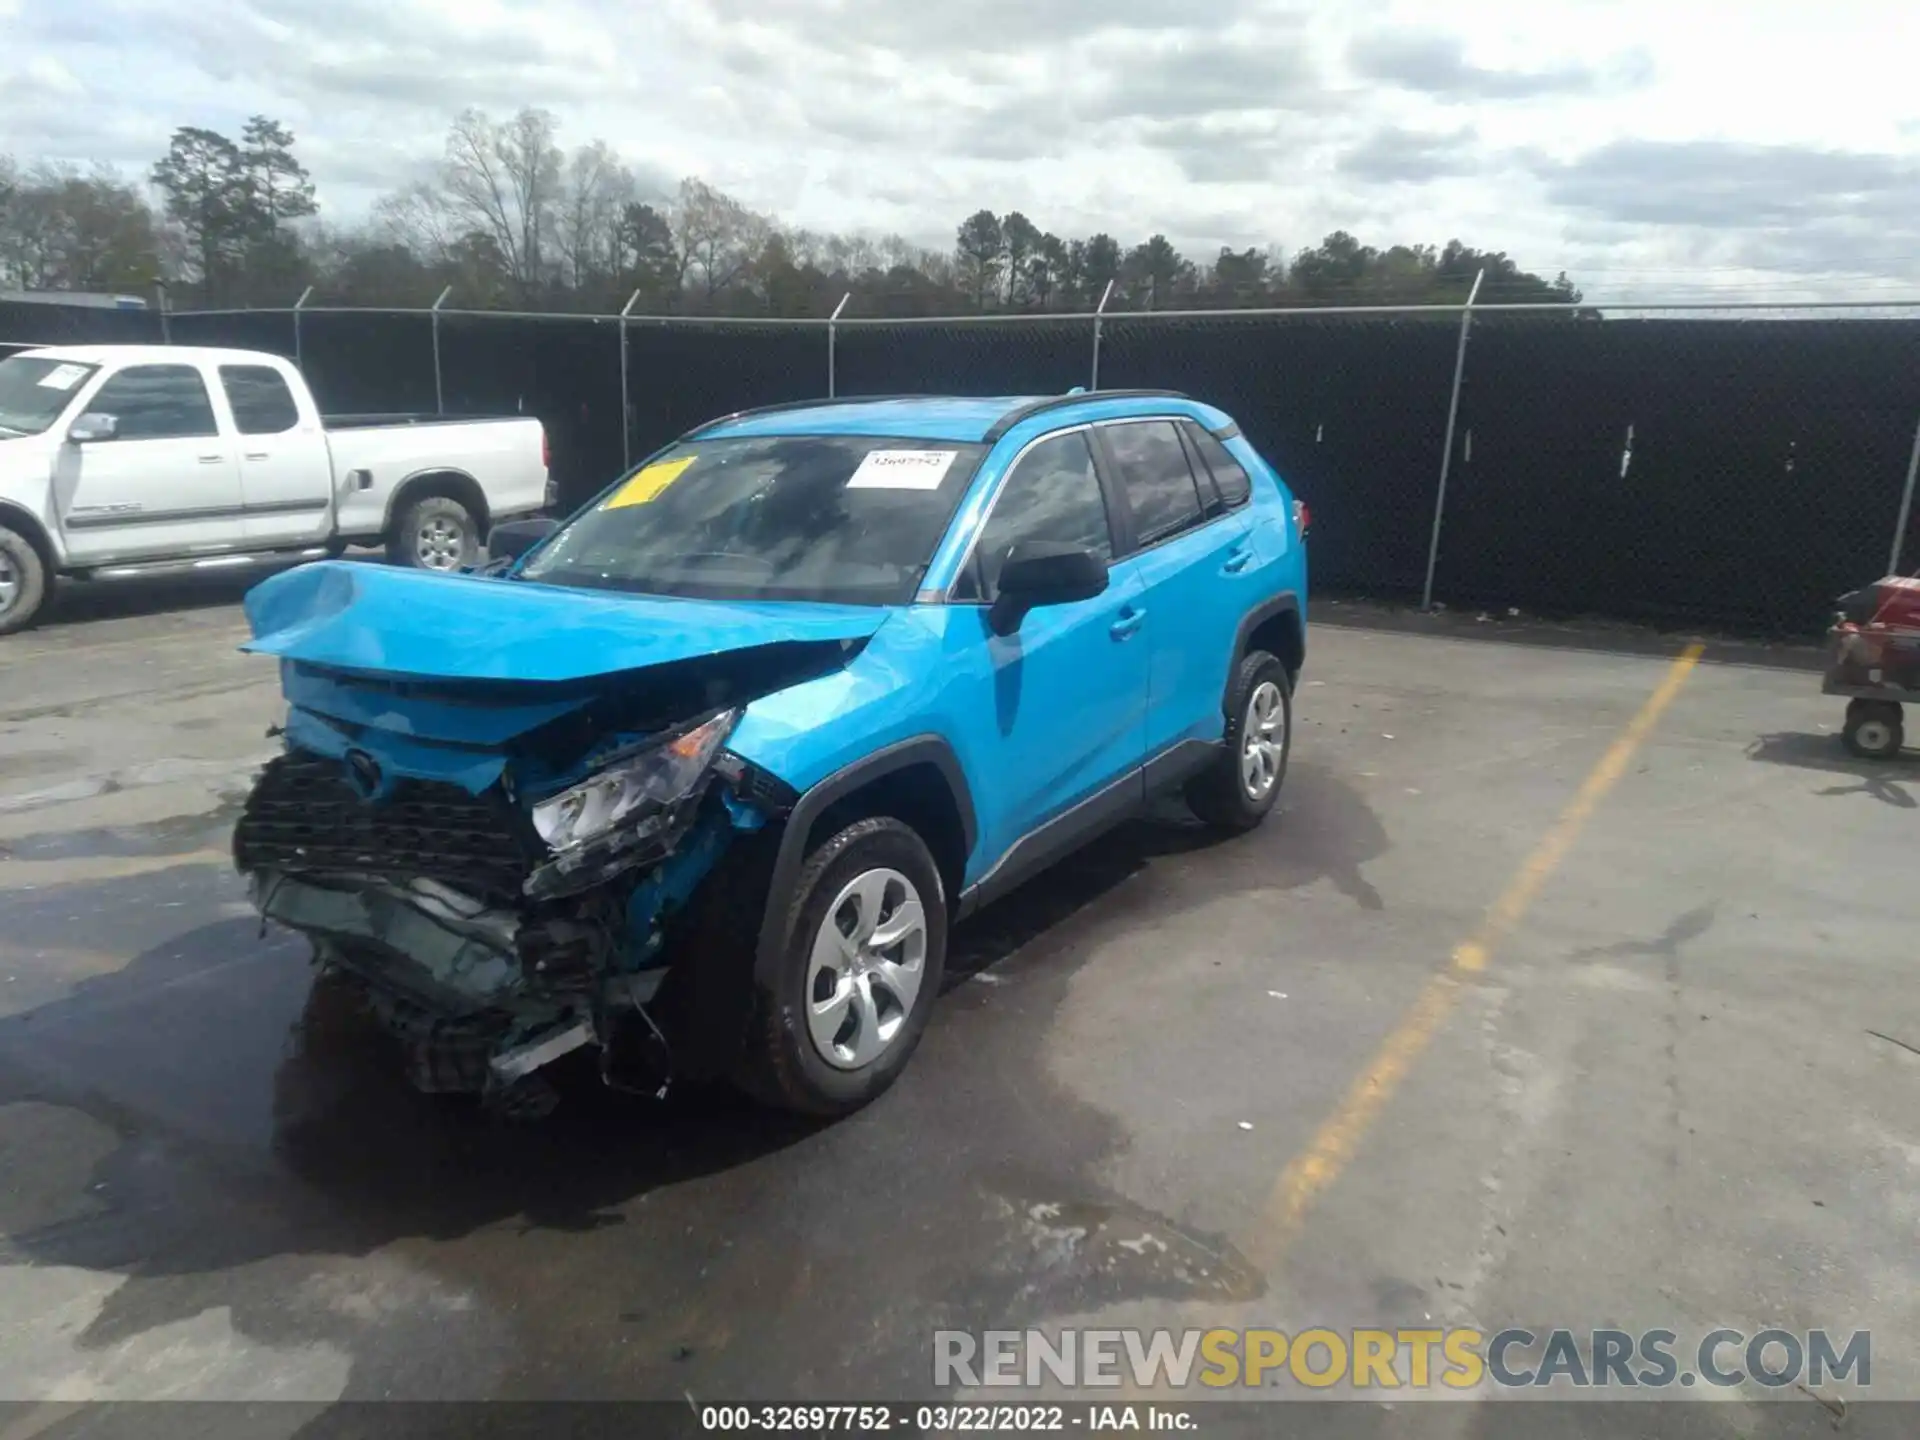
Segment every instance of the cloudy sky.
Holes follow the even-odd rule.
[[[656,0],[0,0],[0,153],[145,169],[178,123],[236,130],[247,114],[264,111],[294,127],[330,218],[348,221],[432,163],[451,115],[470,104],[500,115],[528,103],[555,111],[569,145],[602,136],[658,183],[697,173],[760,209],[805,227],[899,232],[944,249],[965,213],[1016,208],[1063,235],[1105,229],[1130,242],[1158,229],[1203,257],[1222,244],[1299,247],[1340,226],[1376,243],[1460,237],[1548,273],[1565,267],[1596,296],[1693,298],[1712,285],[1758,299],[1920,293],[1920,4],[1876,0],[1461,0],[1449,7],[1366,0]]]

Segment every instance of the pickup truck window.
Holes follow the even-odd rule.
[[[219,368],[219,375],[240,434],[261,435],[281,433],[296,428],[299,418],[298,409],[290,389],[280,372],[268,366],[224,365]]]
[[[209,394],[198,368],[186,365],[145,365],[128,367],[109,379],[88,405],[89,412],[114,415],[118,421],[116,441],[170,438],[211,437],[219,434]]]
[[[80,387],[92,376],[98,366],[49,358],[17,356],[0,362],[0,433],[23,435],[41,434],[58,419]]]
[[[645,465],[554,535],[525,565],[520,578],[547,583],[699,598],[891,605],[909,602],[985,451],[984,445],[896,438],[808,435],[697,440],[674,448]]]

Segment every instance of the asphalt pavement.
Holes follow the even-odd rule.
[[[1338,606],[1313,627],[1282,809],[1255,835],[1213,843],[1170,805],[1039,878],[956,935],[950,988],[902,1084],[854,1119],[820,1128],[710,1092],[652,1104],[572,1074],[551,1120],[520,1126],[409,1092],[367,1027],[312,981],[300,944],[254,917],[225,856],[232,816],[281,710],[273,664],[241,655],[237,591],[217,586],[85,600],[0,648],[0,1400],[31,1403],[6,1436],[44,1433],[61,1401],[173,1398],[305,1402],[273,1413],[288,1434],[336,1400],[935,1398],[932,1332],[1067,1326],[1396,1327],[1871,1330],[1874,1398],[1920,1400],[1920,1000],[1913,982],[1920,765],[1852,761],[1804,657],[1714,648],[1692,664],[1680,640],[1459,621],[1409,624]],[[1829,1410],[1787,1391],[1795,1417],[1825,1424]]]

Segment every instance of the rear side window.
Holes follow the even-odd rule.
[[[1011,546],[1020,541],[1046,541],[1084,546],[1107,560],[1113,557],[1107,513],[1084,431],[1076,431],[1040,440],[1020,458],[1001,490],[975,544],[974,565],[955,582],[951,597],[957,601],[991,600],[997,593],[997,575]]]
[[[1201,498],[1181,440],[1171,421],[1160,420],[1109,424],[1100,431],[1117,468],[1132,512],[1136,540],[1142,547],[1153,544],[1198,524],[1202,513]]]
[[[197,368],[185,365],[146,365],[129,367],[110,378],[92,400],[87,411],[117,417],[116,440],[211,437],[219,434],[213,409],[203,378]]]
[[[1196,453],[1209,472],[1226,507],[1231,509],[1246,503],[1250,497],[1250,480],[1245,469],[1216,437],[1195,422],[1182,422],[1183,428]]]
[[[239,431],[248,435],[277,434],[296,428],[298,422],[298,410],[289,386],[278,371],[268,366],[232,365],[220,367],[219,374]]]

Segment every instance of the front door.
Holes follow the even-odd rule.
[[[1135,567],[1124,561],[1110,569],[1108,591],[1090,600],[1032,609],[1010,636],[993,635],[986,621],[1001,563],[1015,541],[1030,540],[1077,544],[1111,559],[1113,546],[1108,514],[1084,429],[1041,438],[1018,457],[982,526],[972,564],[953,589],[953,600],[981,602],[975,614],[957,616],[948,633],[963,652],[985,647],[987,666],[970,698],[974,713],[966,717],[970,768],[985,778],[974,796],[979,830],[975,868],[987,870],[1017,841],[1083,803],[1102,808],[1138,797],[1127,788],[1140,785],[1149,644]]]
[[[243,538],[241,486],[231,437],[221,433],[203,374],[196,364],[135,364],[108,377],[87,403],[83,413],[115,417],[115,437],[63,446],[55,465],[55,501],[70,557],[79,564],[93,564],[140,557],[217,553],[239,547]]]

